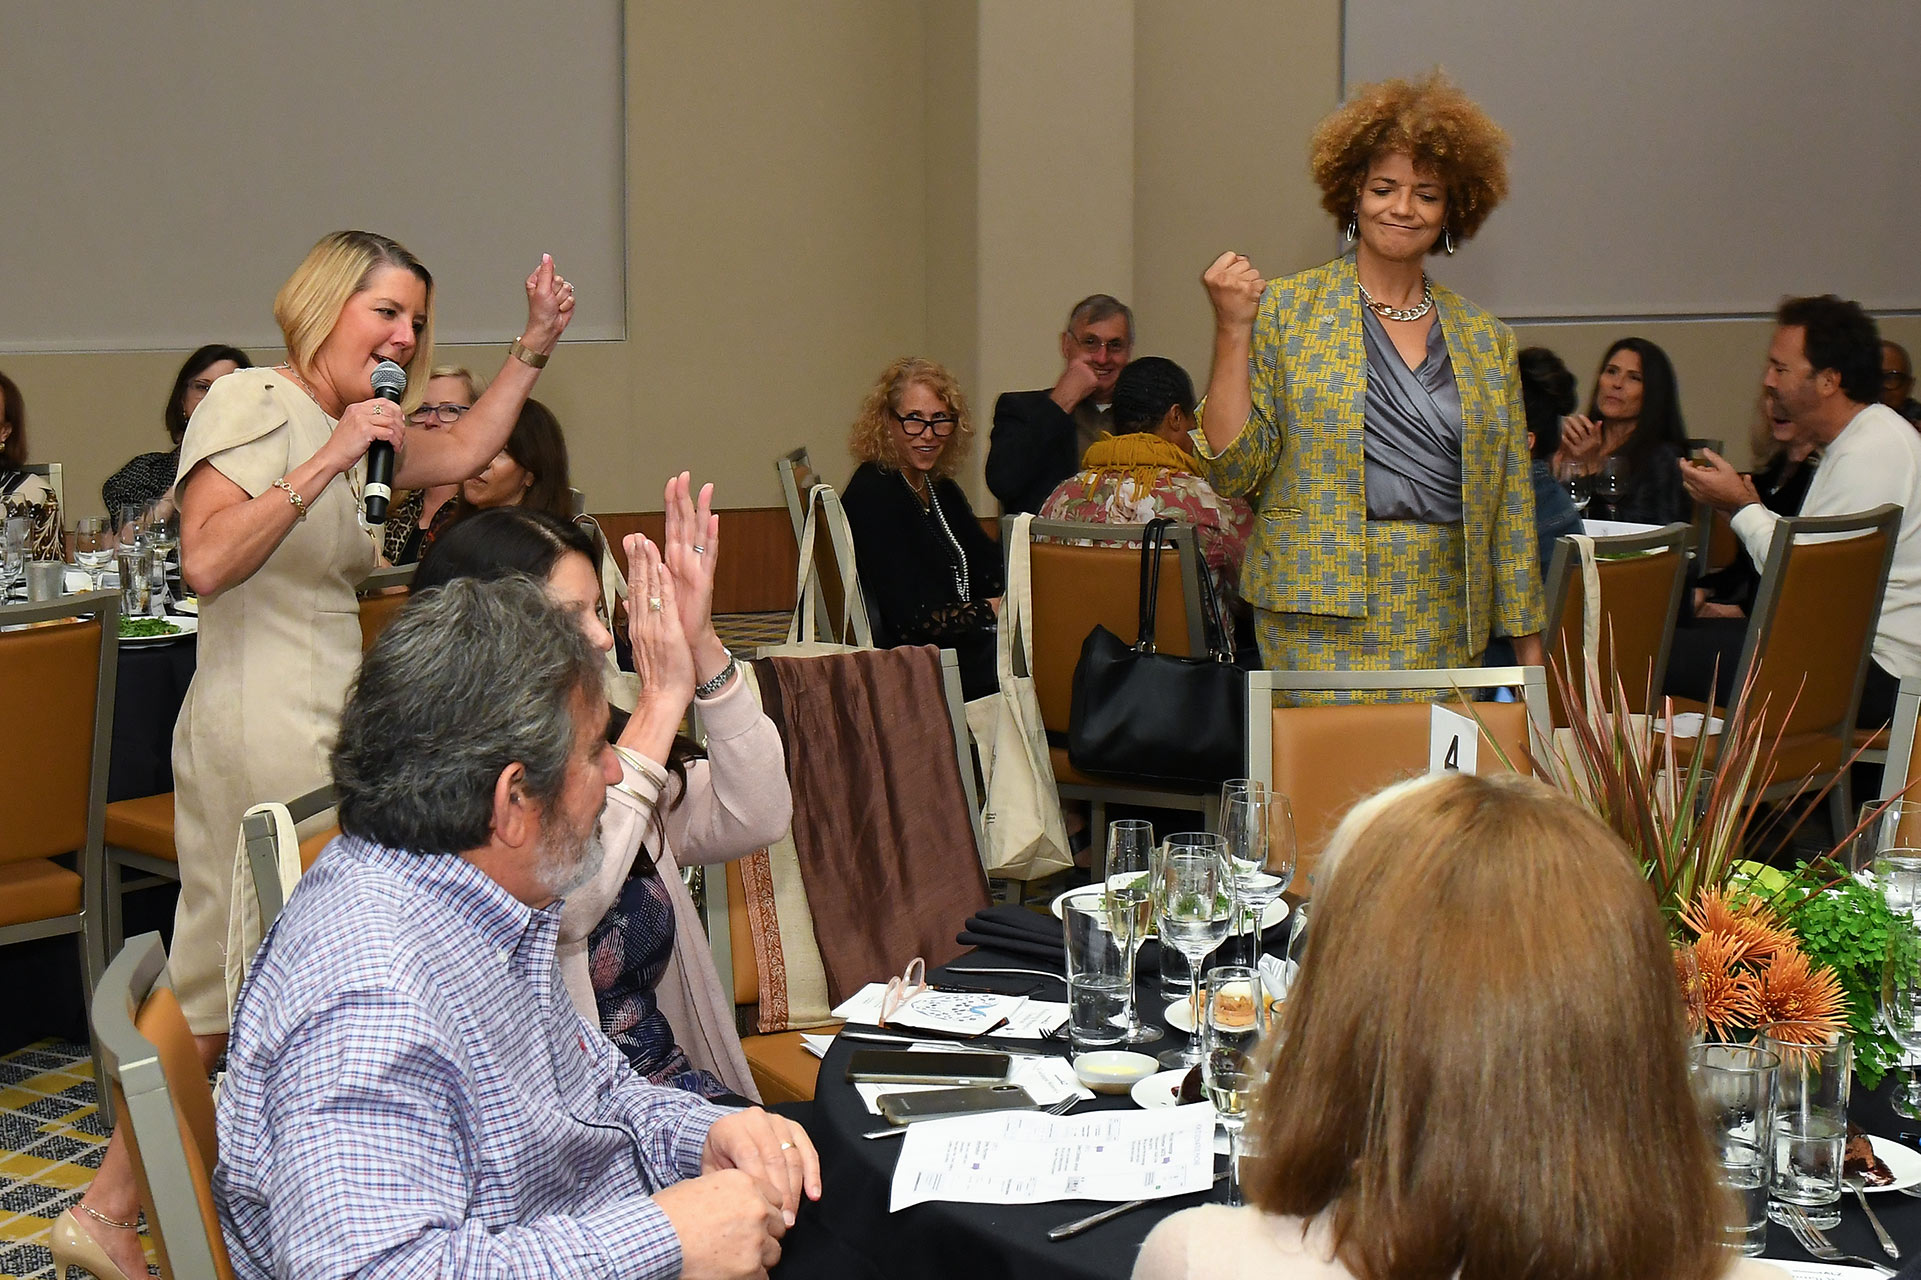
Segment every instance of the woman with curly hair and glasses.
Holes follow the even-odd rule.
[[[967,698],[985,696],[996,688],[995,622],[1002,581],[1000,551],[981,529],[963,490],[952,478],[971,445],[974,432],[964,397],[953,374],[933,361],[906,356],[890,364],[867,395],[850,433],[850,451],[860,463],[841,499],[852,532],[861,583],[878,645],[931,644],[956,650]]]
[[[1440,73],[1364,86],[1318,126],[1310,164],[1327,209],[1353,245],[1326,265],[1269,284],[1241,254],[1223,253],[1203,274],[1216,319],[1211,383],[1194,437],[1207,479],[1223,496],[1252,496],[1257,520],[1242,576],[1242,596],[1256,609],[1261,658],[1271,668],[1320,670],[1433,668],[1473,665],[1493,635],[1511,637],[1520,661],[1539,664],[1544,606],[1534,552],[1534,514],[1514,334],[1495,318],[1426,276],[1425,257],[1450,252],[1477,232],[1506,192],[1506,134]]]

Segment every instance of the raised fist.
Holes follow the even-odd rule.
[[[1215,313],[1217,327],[1251,329],[1266,281],[1245,256],[1230,251],[1221,254],[1203,273],[1202,280]]]

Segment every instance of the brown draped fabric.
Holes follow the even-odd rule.
[[[990,902],[958,767],[937,649],[927,645],[802,658],[773,657],[756,661],[765,708],[781,732],[794,802],[793,836],[831,998],[837,1004],[871,981],[886,980],[918,954],[932,968],[961,954],[956,938],[963,922]]]

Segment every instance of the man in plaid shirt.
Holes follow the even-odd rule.
[[[537,583],[519,579],[448,584],[410,603],[367,657],[344,711],[334,762],[343,834],[308,871],[259,952],[238,1001],[218,1115],[220,1158],[214,1181],[226,1241],[237,1276],[765,1276],[804,1196],[819,1198],[819,1161],[801,1128],[758,1109],[728,1110],[636,1077],[619,1051],[575,1011],[554,968],[561,898],[591,875],[602,853],[594,834],[607,789],[621,777],[607,742],[600,655]]]

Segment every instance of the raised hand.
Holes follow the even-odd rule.
[[[684,634],[694,660],[696,685],[704,684],[722,672],[729,657],[712,624],[712,605],[719,536],[719,518],[712,510],[712,484],[703,485],[695,502],[689,474],[684,472],[670,479],[665,490],[664,562],[674,580]]]
[[[1251,329],[1255,320],[1261,295],[1267,283],[1247,257],[1230,251],[1222,253],[1204,272],[1202,279],[1214,311],[1217,329]]]
[[[1070,413],[1094,390],[1100,378],[1092,366],[1092,357],[1078,352],[1067,361],[1055,386],[1049,396],[1064,412]]]
[[[524,283],[528,298],[528,321],[521,340],[527,347],[543,354],[551,351],[571,320],[575,303],[575,287],[558,273],[551,255],[543,254],[540,264]]]
[[[633,534],[624,539],[629,567],[628,629],[642,701],[670,715],[676,724],[693,698],[694,664],[679,613],[677,588],[673,577],[666,569],[657,546],[643,534]]]
[[[1561,418],[1561,442],[1556,454],[1557,459],[1595,464],[1599,462],[1604,447],[1605,433],[1601,425],[1584,415],[1574,414]]]

